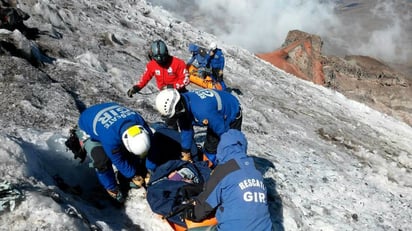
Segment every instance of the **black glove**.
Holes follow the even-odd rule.
[[[194,205],[187,205],[187,206],[183,212],[183,217],[189,220],[195,221],[196,219],[196,218],[194,214]]]
[[[200,194],[203,190],[203,184],[188,184],[183,186],[178,189],[177,194],[178,195],[184,200],[189,200],[194,197]]]
[[[140,91],[140,88],[136,86],[134,86],[128,90],[127,93],[128,97],[132,98],[134,96],[132,95]]]

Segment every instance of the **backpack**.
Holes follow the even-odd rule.
[[[8,8],[0,8],[0,28],[2,29],[6,29],[11,31],[18,30],[23,34],[25,35],[27,39],[32,40],[34,40],[40,36],[40,32],[38,28],[32,28],[28,27],[23,23],[31,17],[26,13],[18,8],[10,7],[6,7]]]
[[[30,18],[30,16],[19,8],[8,7],[6,8],[1,8],[0,11],[0,20],[2,23],[2,27],[6,29],[13,30],[15,29],[13,29],[24,21]]]
[[[80,163],[83,163],[87,155],[87,153],[85,149],[81,146],[79,138],[76,133],[76,129],[74,128],[75,129],[70,129],[70,133],[69,138],[65,141],[65,145],[74,155],[74,159],[80,158]]]
[[[156,168],[151,177],[147,187],[147,200],[153,212],[163,216],[170,222],[186,227],[186,225],[179,212],[175,214],[172,212],[179,210],[184,203],[191,198],[198,195],[203,190],[203,185],[209,177],[211,170],[208,166],[207,162],[202,161],[193,163],[180,160],[171,160]],[[173,174],[181,173],[180,180],[176,179],[176,175],[169,177]],[[181,190],[183,189],[192,189],[190,190]]]

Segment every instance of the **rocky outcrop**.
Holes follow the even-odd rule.
[[[322,42],[319,36],[309,34],[295,30],[289,32],[286,40],[281,49],[275,51],[270,53],[257,54],[257,56],[290,73],[300,78],[322,85],[324,84],[324,79],[321,61],[321,52]]]
[[[321,54],[322,42],[319,36],[314,35],[299,31],[294,30],[289,32],[284,44],[281,48],[270,53],[260,54],[256,55],[281,69],[298,77],[336,90],[349,98],[363,103],[377,110],[403,121],[412,126],[412,79],[394,69],[382,62],[367,56],[357,56],[355,55],[342,57],[330,56],[325,56]]]

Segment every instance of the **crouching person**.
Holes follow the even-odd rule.
[[[216,155],[218,163],[205,185],[202,192],[193,201],[194,206],[189,208],[185,211],[186,219],[198,222],[215,214],[218,224],[212,227],[201,227],[190,229],[190,231],[211,230],[217,230],[222,231],[226,230],[261,231],[268,231],[272,230],[272,223],[270,217],[267,200],[267,192],[263,180],[263,176],[256,168],[253,159],[246,154],[247,148],[247,141],[243,133],[232,128],[222,135],[218,146]]]
[[[113,166],[127,179],[130,180],[130,186],[137,188],[143,186],[147,170],[144,165],[144,158],[150,147],[150,142],[152,134],[151,130],[143,118],[136,112],[130,109],[115,103],[102,103],[90,107],[81,113],[78,123],[78,127],[72,136],[76,136],[79,140],[79,144],[71,144],[71,146],[78,146],[77,151],[73,151],[77,148],[70,148],[77,158],[78,156],[83,161],[87,153],[91,156],[98,179],[111,197],[122,203],[125,199],[117,182]],[[69,146],[67,142],[65,146]]]

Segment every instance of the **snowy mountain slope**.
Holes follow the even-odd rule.
[[[27,197],[11,212],[3,212],[0,218],[0,230],[86,230],[97,226],[102,230],[164,230],[168,228],[148,208],[141,191],[133,191],[125,207],[120,209],[112,205],[101,191],[93,171],[84,164],[80,165],[64,147],[69,128],[76,123],[80,109],[98,102],[115,101],[136,109],[150,122],[162,121],[152,105],[157,91],[154,81],[132,99],[127,98],[126,92],[145,69],[147,46],[151,40],[162,38],[168,44],[170,53],[184,59],[190,58],[187,48],[190,41],[205,45],[217,39],[170,16],[167,12],[147,5],[145,1],[87,1],[43,0],[26,2],[19,6],[33,16],[27,24],[49,30],[52,24],[64,36],[60,41],[43,35],[37,42],[49,49],[52,56],[59,58],[55,65],[47,65],[40,70],[29,66],[25,60],[0,55],[1,90],[0,179],[12,181]],[[249,154],[256,157],[265,177],[269,193],[271,216],[278,230],[408,230],[412,214],[411,208],[412,128],[401,122],[348,99],[336,92],[295,78],[261,60],[242,48],[219,42],[226,55],[225,79],[228,86],[240,89],[244,95],[237,95],[244,110],[243,129],[249,141]],[[80,185],[83,191],[80,196],[64,192],[56,187],[53,177],[56,173],[70,185]],[[89,223],[65,213],[71,205],[81,212]],[[54,192],[61,195],[61,201],[49,197]]]

